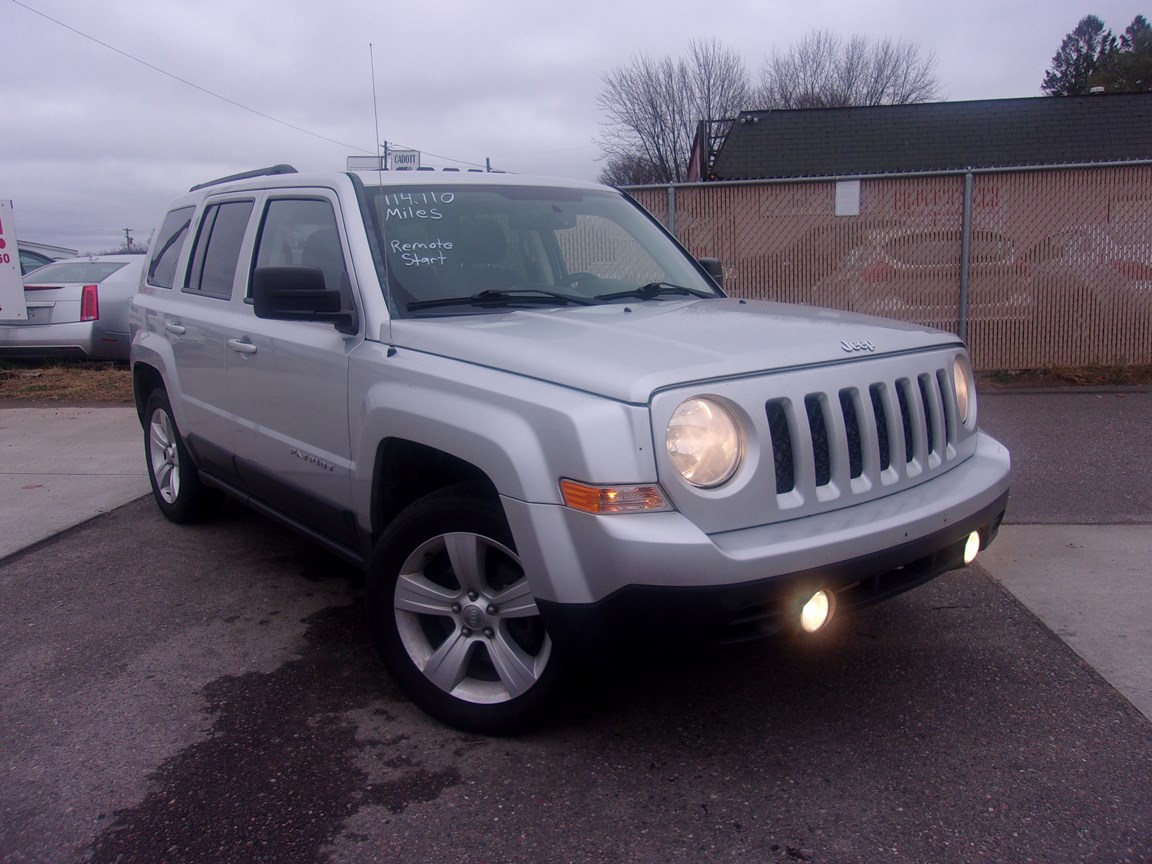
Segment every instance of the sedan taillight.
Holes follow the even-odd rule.
[[[870,284],[874,284],[890,280],[894,277],[896,272],[894,267],[888,262],[883,260],[879,260],[873,262],[864,268],[862,275],[865,281]]]
[[[1116,260],[1112,262],[1112,267],[1127,279],[1137,281],[1147,281],[1152,280],[1152,266],[1139,261],[1129,260]]]
[[[81,311],[80,320],[83,322],[99,320],[98,285],[92,284],[83,286],[81,301]]]

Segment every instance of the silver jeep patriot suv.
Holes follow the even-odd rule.
[[[698,262],[626,195],[605,186],[501,174],[421,171],[309,176],[278,166],[203,184],[174,201],[154,241],[132,309],[132,369],[152,486],[161,512],[178,523],[209,516],[226,492],[367,570],[367,618],[376,646],[393,678],[430,715],[464,729],[496,734],[522,730],[541,718],[569,662],[628,641],[737,641],[776,633],[817,631],[837,614],[884,599],[968,562],[995,537],[1008,497],[1009,456],[1004,447],[978,430],[973,379],[965,346],[950,334],[886,320],[724,296],[718,262]]]

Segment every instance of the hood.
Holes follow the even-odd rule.
[[[901,322],[812,307],[730,299],[657,301],[434,318],[401,319],[391,322],[392,345],[490,367],[637,404],[646,403],[654,391],[676,385],[884,355],[959,343],[957,336]]]

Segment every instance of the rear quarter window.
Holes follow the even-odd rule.
[[[51,262],[52,259],[34,252],[28,251],[21,249],[19,253],[20,265],[22,274],[26,274]]]
[[[194,208],[190,206],[171,211],[167,214],[159,232],[148,266],[147,283],[153,286],[171,289],[175,283],[176,268],[187,237]]]

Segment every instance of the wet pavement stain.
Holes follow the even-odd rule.
[[[390,740],[363,742],[347,712],[367,710],[386,723],[389,711],[378,706],[382,685],[397,702],[401,698],[374,659],[363,625],[363,606],[359,604],[325,609],[308,618],[302,655],[271,673],[251,673],[219,679],[204,690],[215,721],[206,740],[196,743],[159,767],[150,780],[151,791],[138,806],[117,812],[112,825],[93,841],[90,864],[157,864],[161,862],[293,862],[326,860],[324,849],[338,836],[346,819],[363,807],[377,806],[399,815],[411,804],[431,801],[462,780],[454,768],[429,770],[400,754],[394,757],[387,781],[371,783],[357,756],[368,748],[385,759]]]

